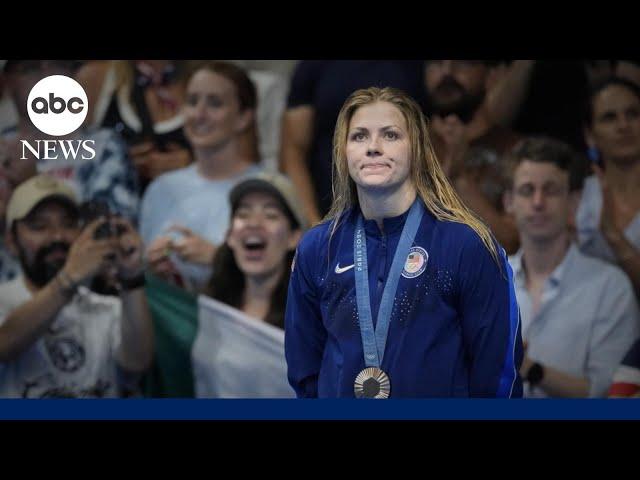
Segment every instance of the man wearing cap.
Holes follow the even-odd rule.
[[[127,384],[151,364],[153,353],[153,338],[152,325],[144,294],[140,238],[128,221],[121,219],[106,221],[102,217],[80,229],[77,200],[72,190],[61,181],[45,175],[38,175],[19,185],[10,197],[6,217],[7,246],[19,259],[24,274],[0,286],[0,397],[115,397],[126,394]],[[95,294],[84,286],[96,275],[109,273],[117,278],[120,293],[119,298]]]

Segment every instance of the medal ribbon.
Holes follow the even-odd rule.
[[[401,273],[425,211],[419,196],[412,206],[402,231],[392,264],[383,292],[377,317],[376,329],[373,325],[369,291],[367,251],[363,217],[359,213],[354,236],[354,255],[357,309],[366,366],[380,368],[384,354],[393,304]]]

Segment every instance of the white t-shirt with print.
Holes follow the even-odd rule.
[[[117,397],[119,393],[116,355],[120,342],[122,310],[121,302],[118,298],[95,294],[84,287],[80,287],[77,294],[59,313],[45,334],[12,361],[0,364],[0,398],[92,397]],[[9,313],[33,297],[24,283],[24,278],[20,276],[0,286],[0,326],[4,323]]]

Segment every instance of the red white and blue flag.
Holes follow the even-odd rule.
[[[628,352],[614,375],[612,384],[609,393],[609,397],[628,397],[635,396],[640,394],[640,340],[636,341]]]

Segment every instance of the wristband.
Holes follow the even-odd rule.
[[[544,377],[544,369],[542,365],[536,362],[529,368],[526,375],[526,379],[530,386],[536,386],[541,382]]]
[[[74,295],[77,289],[77,285],[65,272],[61,270],[56,276],[55,278],[59,286],[60,291],[62,292],[65,297],[70,298]]]

